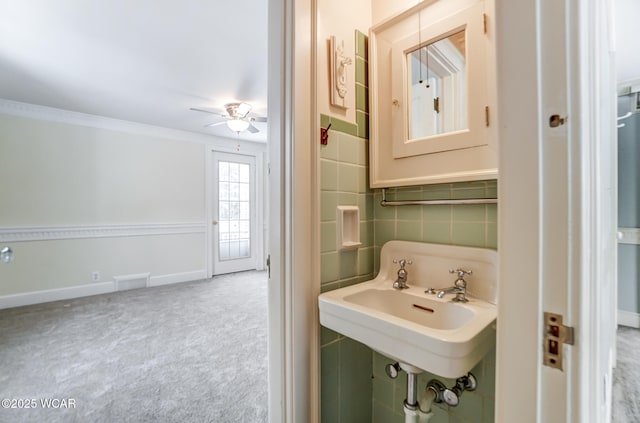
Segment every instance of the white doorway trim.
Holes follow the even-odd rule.
[[[270,369],[269,410],[271,423],[318,422],[319,416],[319,331],[317,305],[317,297],[319,289],[319,242],[313,242],[319,240],[318,196],[317,118],[315,104],[316,77],[315,72],[316,50],[316,5],[314,0],[269,0],[269,159],[270,167],[269,252],[271,259],[269,290],[269,324],[270,336],[269,351]]]
[[[256,270],[263,270],[266,268],[265,239],[265,208],[266,192],[265,153],[263,148],[250,148],[244,147],[240,150],[216,146],[206,145],[205,186],[205,196],[206,232],[205,261],[207,268],[207,277],[212,277],[214,271],[213,260],[213,240],[214,238],[212,220],[213,206],[213,191],[215,188],[213,182],[213,174],[215,167],[213,161],[213,157],[215,152],[254,157],[255,163],[255,187],[256,215],[255,222],[256,226],[255,235],[255,244]]]

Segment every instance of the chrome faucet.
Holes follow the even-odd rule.
[[[456,294],[452,301],[457,302],[467,302],[466,293],[467,282],[465,281],[464,277],[468,275],[473,275],[471,270],[466,271],[459,268],[457,269],[451,269],[449,272],[452,274],[457,274],[457,278],[455,282],[453,287],[443,289],[438,292],[437,295],[438,298],[442,298],[448,294]]]
[[[401,290],[404,289],[409,288],[406,283],[408,278],[408,273],[404,266],[412,264],[412,260],[400,259],[401,260],[394,259],[393,262],[399,264],[400,268],[397,273],[397,280],[393,284],[393,288]]]

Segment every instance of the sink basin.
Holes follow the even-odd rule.
[[[322,325],[362,343],[392,359],[445,378],[458,378],[471,370],[495,344],[496,305],[490,302],[493,298],[492,290],[480,287],[480,281],[471,276],[468,280],[468,303],[450,302],[454,295],[447,295],[440,299],[424,292],[427,287],[422,281],[440,279],[447,281],[432,285],[437,288],[453,285],[448,269],[466,265],[482,278],[495,273],[494,251],[465,247],[455,247],[432,244],[392,241],[392,245],[384,244],[381,254],[381,271],[375,279],[324,293],[319,296],[320,321]],[[397,290],[392,287],[397,269],[390,263],[393,257],[410,257],[415,264],[422,263],[422,267],[409,268],[409,289]],[[477,298],[472,295],[474,286],[486,298]],[[428,275],[423,270],[428,268],[437,275]],[[452,258],[446,255],[452,253],[451,248],[456,251]]]
[[[437,301],[399,291],[386,289],[367,289],[348,295],[343,299],[347,302],[374,309],[387,314],[435,329],[444,330],[458,329],[469,322],[474,316],[474,312],[469,308],[462,307],[456,303]]]

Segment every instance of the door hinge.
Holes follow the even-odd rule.
[[[563,325],[563,315],[546,312],[544,314],[544,343],[543,347],[544,355],[544,364],[550,367],[563,370],[563,349],[564,344],[569,345],[574,345],[574,328],[572,327]]]
[[[484,34],[487,34],[487,15],[485,14],[483,14],[483,30]]]
[[[268,271],[268,278],[270,278],[270,255],[268,255],[266,261],[266,263]]]
[[[486,127],[489,127],[490,125],[490,113],[489,106],[485,106],[485,121]]]

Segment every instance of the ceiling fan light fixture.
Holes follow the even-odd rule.
[[[238,133],[247,130],[250,124],[248,121],[239,119],[231,119],[226,121],[228,127],[233,131]]]
[[[239,103],[238,107],[237,108],[237,112],[238,116],[240,116],[244,117],[251,111],[252,107],[248,104],[243,102],[244,103]]]

